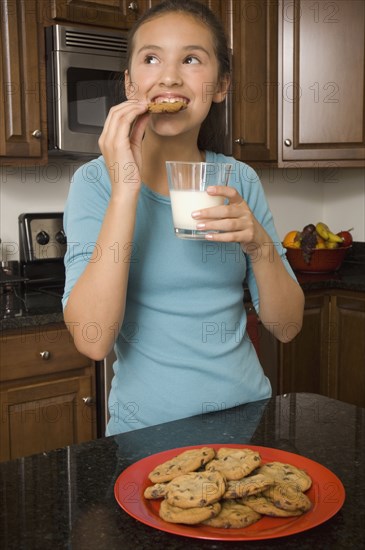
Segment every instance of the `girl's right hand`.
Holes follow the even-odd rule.
[[[105,122],[103,130],[98,142],[111,179],[112,187],[112,194],[117,194],[125,191],[127,184],[130,189],[139,190],[141,183],[141,175],[140,177],[142,159],[141,152],[141,146],[145,130],[149,116],[147,112],[147,104],[137,100],[129,100],[111,108]]]

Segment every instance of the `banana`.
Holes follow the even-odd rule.
[[[321,222],[318,222],[316,225],[316,231],[320,237],[322,237],[326,242],[329,238],[329,227],[325,224]]]
[[[326,241],[339,244],[342,243],[342,238],[331,231],[327,225],[322,222],[318,222],[316,226],[316,231],[319,236]]]
[[[338,235],[334,234],[333,232],[329,231],[328,234],[328,241],[333,243],[340,244],[342,243],[342,238]]]
[[[330,249],[336,249],[338,247],[338,243],[336,242],[332,242],[334,241],[327,240],[325,243],[325,248]]]

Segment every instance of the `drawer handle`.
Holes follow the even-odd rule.
[[[90,406],[94,404],[94,401],[92,397],[90,396],[86,396],[88,397],[83,397],[82,399],[83,401],[86,406]]]
[[[50,356],[50,352],[48,351],[44,351],[40,352],[40,355],[43,360],[49,360]]]

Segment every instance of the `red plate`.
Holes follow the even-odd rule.
[[[339,478],[325,467],[314,461],[296,454],[271,448],[258,446],[229,444],[210,444],[178,448],[158,453],[143,459],[130,466],[120,474],[116,481],[114,489],[115,498],[123,510],[139,521],[156,529],[178,535],[200,539],[219,540],[260,540],[292,535],[312,528],[323,523],[333,516],[343,505],[345,498],[345,490]],[[311,510],[299,517],[279,518],[262,517],[258,522],[248,527],[240,529],[222,529],[205,526],[200,524],[195,526],[167,523],[158,516],[160,500],[146,500],[143,495],[145,488],[151,484],[147,476],[154,467],[172,458],[185,450],[197,448],[207,446],[217,449],[221,447],[248,448],[259,452],[263,462],[277,461],[291,464],[305,470],[312,478],[312,487],[306,493],[312,502],[313,506]]]

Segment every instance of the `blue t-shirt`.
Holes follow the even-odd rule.
[[[253,346],[246,332],[246,315],[243,303],[243,281],[247,282],[254,306],[259,310],[258,292],[250,260],[242,251],[239,243],[223,243],[183,240],[174,237],[170,199],[142,185],[139,197],[133,242],[114,249],[120,260],[131,262],[124,322],[115,344],[116,359],[109,401],[110,420],[107,429],[107,435],[119,433],[211,411],[225,409],[240,404],[267,398],[271,395],[270,382],[264,374]],[[65,257],[66,279],[64,306],[76,281],[87,265],[99,233],[111,193],[111,184],[103,158],[99,157],[83,166],[75,173],[65,209],[64,224],[68,242],[68,250]],[[250,167],[224,155],[206,152],[206,162],[231,162],[233,167],[228,185],[236,187],[255,215],[271,237],[289,273],[294,277],[276,232],[271,214],[258,176]]]

